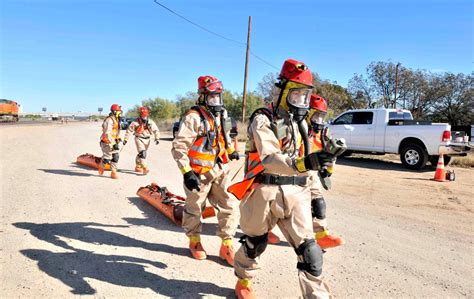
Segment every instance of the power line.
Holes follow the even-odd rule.
[[[250,50],[250,54],[257,59],[271,67],[277,70],[278,72],[279,68],[273,65],[262,58],[255,54]]]
[[[197,27],[209,33],[219,37],[228,41],[242,45],[246,45],[247,44],[231,39],[219,34],[212,31],[194,22],[179,14],[162,4],[154,0],[154,4],[155,3],[175,15]]]
[[[237,44],[241,46],[246,46],[246,43],[241,42],[227,37],[210,30],[201,25],[198,24],[181,15],[164,5],[160,3],[156,0],[153,0],[155,4],[156,4],[189,23],[211,34],[216,36],[233,43]],[[250,54],[258,60],[277,70],[279,70],[279,69],[267,61],[250,51]]]

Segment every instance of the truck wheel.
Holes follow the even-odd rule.
[[[439,157],[440,156],[436,155],[434,156],[430,156],[430,160],[429,160],[431,165],[435,167],[437,167],[437,165]],[[451,160],[451,156],[444,155],[443,157],[444,161],[444,165],[447,166]]]
[[[400,157],[402,163],[406,168],[416,170],[421,169],[426,164],[428,159],[428,155],[423,147],[415,143],[409,144],[405,146],[401,152]]]

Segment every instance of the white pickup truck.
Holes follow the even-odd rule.
[[[348,148],[347,154],[355,152],[378,154],[393,153],[400,154],[401,164],[410,169],[420,169],[429,161],[435,166],[440,153],[444,153],[445,165],[449,162],[451,155],[466,155],[470,148],[468,143],[451,143],[451,126],[446,123],[433,123],[425,121],[414,121],[410,111],[397,109],[361,109],[347,111],[339,115],[327,125],[332,136],[340,138],[345,138]]]

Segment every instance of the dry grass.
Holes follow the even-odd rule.
[[[454,166],[466,168],[470,168],[474,167],[474,153],[470,152],[467,156],[463,157],[455,157],[457,156],[452,157],[452,159],[449,165],[452,166]]]
[[[172,128],[175,121],[178,121],[173,119],[172,119],[170,120],[161,120],[155,121],[160,131],[164,132],[171,131],[172,131]]]
[[[247,125],[249,124],[245,124],[240,121],[237,122],[237,127],[238,133],[237,140],[240,142],[245,142],[247,138]]]

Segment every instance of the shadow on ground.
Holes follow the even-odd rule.
[[[97,169],[93,168],[92,167],[77,163],[78,162],[74,162],[70,164],[70,168],[71,167],[87,170],[93,170],[97,171]]]
[[[95,168],[80,164],[76,162],[74,163],[73,163],[69,166],[73,167],[86,170],[90,170],[98,172],[97,171],[97,169]],[[140,175],[141,173],[136,172],[132,169],[133,170],[127,169],[122,169],[118,168],[118,172],[126,173],[131,174],[136,174]],[[110,171],[108,170],[106,170],[105,173],[110,173]]]
[[[72,170],[62,169],[37,169],[46,173],[63,175],[72,176],[81,176],[85,177],[90,176],[105,177],[110,176],[110,171],[106,170],[103,175],[99,175],[97,171],[97,169],[80,164],[76,163],[72,163],[72,164],[68,166],[70,167],[91,171],[88,173],[84,172],[80,172]],[[132,170],[126,169],[122,169],[118,168],[118,173],[131,174],[141,176],[143,176],[143,173],[139,173]]]
[[[134,170],[122,169],[119,168],[118,171],[119,173],[134,174],[132,175],[144,176],[144,174],[143,173],[135,172]]]
[[[151,227],[160,230],[166,230],[175,232],[184,233],[184,230],[180,227],[167,218],[156,209],[145,201],[139,197],[128,197],[127,199],[139,209],[142,213],[145,218],[123,218],[126,222],[132,225],[145,226]],[[202,231],[202,235],[216,236],[217,225],[216,223],[203,223]],[[282,240],[279,244],[270,244],[268,245],[283,246],[290,246],[286,241]],[[244,235],[241,232],[237,231],[234,237],[238,239]],[[238,243],[234,245],[236,251],[238,248]],[[212,260],[211,256],[208,258]]]
[[[384,170],[388,170],[404,172],[412,172],[410,173],[417,172],[421,173],[428,172],[432,172],[433,168],[428,164],[423,168],[419,170],[411,170],[404,167],[400,162],[381,160],[374,158],[370,157],[354,157],[348,156],[350,157],[342,157],[337,160],[336,164],[348,166],[364,168],[371,169]]]
[[[19,251],[25,256],[38,262],[38,268],[50,276],[59,280],[70,287],[73,294],[86,295],[98,293],[88,282],[89,278],[98,280],[121,286],[150,289],[161,295],[171,297],[200,298],[204,294],[227,297],[233,293],[232,289],[220,287],[212,283],[165,278],[150,272],[151,269],[155,272],[168,266],[160,261],[151,261],[146,259],[120,255],[106,255],[75,248],[59,238],[74,239],[99,245],[103,244],[124,247],[138,247],[150,250],[157,250],[173,254],[188,255],[187,249],[160,244],[153,244],[101,229],[106,227],[117,228],[125,228],[129,226],[117,225],[106,225],[90,222],[39,224],[25,222],[13,223],[16,228],[29,230],[32,235],[42,240],[73,252],[54,252],[37,249],[27,249]]]
[[[84,177],[97,176],[101,176],[96,173],[88,173],[75,171],[71,170],[63,169],[36,169],[45,172],[45,173],[71,176],[79,176]],[[90,168],[87,169],[90,170]]]
[[[136,225],[152,227],[158,230],[164,230],[182,233],[185,231],[179,226],[175,224],[156,209],[145,201],[139,197],[128,197],[127,199],[140,210],[145,218],[123,218],[126,222],[132,225]],[[216,234],[217,224],[213,223],[205,223],[206,220],[204,220],[202,231],[202,234],[205,235],[215,236]]]
[[[166,141],[171,142],[175,139],[172,137],[163,137],[159,139],[161,140],[159,141]]]

